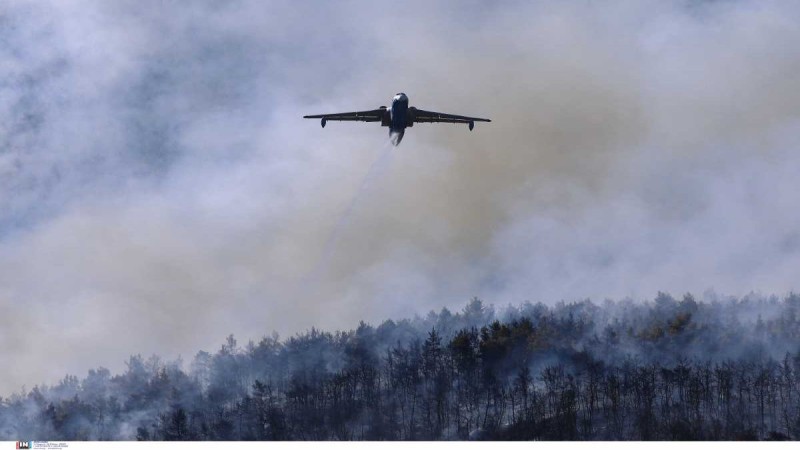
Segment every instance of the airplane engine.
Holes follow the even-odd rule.
[[[391,124],[391,116],[389,111],[388,111],[386,106],[381,106],[379,109],[383,110],[383,114],[381,118],[381,126],[389,127]]]
[[[472,131],[474,127],[474,121],[470,121],[468,125],[470,131]]]
[[[415,119],[417,108],[415,107],[409,107],[406,113],[407,118],[406,123],[407,128],[408,127],[413,127]]]
[[[326,118],[322,118],[321,121],[321,125],[323,129],[326,125],[327,120]]]

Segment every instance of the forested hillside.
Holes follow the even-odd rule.
[[[474,298],[460,313],[443,310],[409,320],[388,320],[377,326],[362,323],[352,331],[325,332],[313,329],[281,341],[276,335],[242,345],[231,335],[216,353],[198,352],[191,361],[164,361],[158,357],[131,356],[123,373],[113,374],[103,368],[89,371],[85,377],[67,376],[56,386],[41,386],[0,399],[0,440],[54,440],[115,439],[166,440],[329,440],[544,439],[549,440],[612,439],[800,439],[800,296],[697,299],[688,294],[679,300],[661,293],[651,302],[620,301],[562,303],[549,307],[539,303],[496,309]]]

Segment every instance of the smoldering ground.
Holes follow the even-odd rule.
[[[795,175],[800,159],[796,147],[800,106],[798,6],[782,2],[738,2],[498,3],[409,4],[402,14],[363,3],[238,2],[221,4],[67,2],[11,5],[2,12],[0,109],[3,140],[0,158],[0,313],[6,320],[0,335],[0,363],[16,369],[2,378],[3,392],[100,365],[117,368],[130,353],[185,354],[214,345],[229,333],[255,338],[274,329],[286,335],[311,326],[334,328],[461,304],[475,294],[495,303],[607,297],[653,297],[657,291],[784,292],[796,288],[800,241]],[[332,124],[323,130],[301,115],[378,107],[402,89],[421,108],[493,118],[470,133],[465,127],[421,124],[409,129],[391,164],[342,229],[315,294],[297,296],[297,287],[323,256],[327,241],[385,138],[385,130],[372,124]]]

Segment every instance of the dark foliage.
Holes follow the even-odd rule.
[[[527,304],[498,314],[475,298],[457,315],[446,310],[413,320],[387,321],[376,328],[362,323],[353,331],[330,333],[314,329],[281,342],[275,335],[241,348],[232,335],[215,355],[200,351],[185,371],[180,361],[166,364],[157,358],[130,357],[125,373],[112,376],[107,369],[90,370],[83,380],[68,375],[56,387],[38,386],[0,401],[0,439],[71,440],[98,439],[177,440],[429,440],[441,439],[552,440],[595,439],[677,440],[800,439],[800,296],[730,299],[699,302],[687,294],[680,302],[663,293],[652,302],[561,303],[553,307]]]

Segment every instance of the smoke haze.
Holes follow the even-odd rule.
[[[152,2],[70,2],[6,4],[0,12],[0,253],[0,364],[16,368],[0,380],[0,394],[98,366],[118,368],[129,353],[188,354],[214,345],[231,332],[246,340],[276,330],[285,335],[314,326],[333,328],[461,305],[474,294],[494,303],[613,297],[651,298],[658,292],[784,293],[797,288],[800,247],[797,177],[800,98],[800,6],[786,2],[589,2],[410,3],[402,14],[361,2]],[[324,130],[301,115],[377,108],[401,90],[419,108],[492,118],[470,133],[465,126],[419,124],[409,129],[387,167],[337,235],[334,251],[312,294],[298,287],[324,255],[326,244],[385,140],[386,129],[370,124],[330,123]]]

